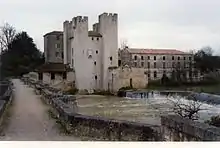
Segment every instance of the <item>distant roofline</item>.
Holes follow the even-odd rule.
[[[51,31],[53,32],[46,33],[43,37],[47,36],[48,35],[63,35],[63,31]]]
[[[166,48],[162,49],[157,48],[159,49],[154,48],[156,49],[148,48],[126,48],[125,49],[129,51],[127,52],[131,52],[131,50],[133,54],[168,54],[183,55],[192,55],[192,53],[186,52],[180,50],[174,49],[164,49]]]

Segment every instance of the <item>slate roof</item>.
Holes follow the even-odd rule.
[[[103,36],[99,33],[94,31],[89,31],[88,34],[89,37],[101,37]]]
[[[48,35],[63,35],[63,32],[61,31],[51,31],[53,32],[46,33],[44,36],[44,37]]]
[[[46,63],[42,65],[35,70],[38,72],[67,72],[72,70],[69,66],[62,63]]]

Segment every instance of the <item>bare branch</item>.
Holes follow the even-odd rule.
[[[126,39],[122,39],[121,42],[121,47],[119,48],[124,49],[127,47],[128,47],[128,41]]]
[[[14,38],[16,34],[16,31],[14,27],[7,23],[5,24],[1,27],[0,28],[0,47],[2,52],[5,48],[6,50],[8,49],[8,45],[11,43]]]
[[[199,116],[198,115],[199,111],[203,110],[201,108],[202,103],[198,102],[194,96],[190,95],[188,96],[187,97],[187,102],[184,101],[183,103],[180,99],[181,98],[176,98],[173,100],[169,99],[169,101],[171,101],[173,105],[173,109],[174,113],[184,118],[187,118],[193,120],[198,120]]]

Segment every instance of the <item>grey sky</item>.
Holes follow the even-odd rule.
[[[125,39],[128,41],[128,45],[133,47],[154,48],[174,48],[187,51],[191,49],[198,49],[204,46],[208,45],[212,46],[219,54],[220,46],[220,0],[0,0],[0,23],[7,22],[15,26],[19,30],[26,30],[31,37],[32,36],[39,49],[43,50],[43,35],[48,32],[55,30],[62,30],[62,25],[64,20],[69,20],[73,17],[79,15],[84,15],[89,16],[90,26],[98,19],[98,15],[104,12],[115,12],[119,14],[119,42]]]

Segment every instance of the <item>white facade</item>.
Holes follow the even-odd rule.
[[[108,77],[109,67],[118,67],[118,14],[112,14],[104,13],[99,16],[99,22],[93,25],[93,30],[91,31],[88,30],[88,17],[77,16],[72,19],[72,21],[65,21],[64,24],[64,64],[70,64],[71,68],[74,68],[75,72],[75,80],[76,86],[80,91],[85,89],[89,90],[94,89],[101,89],[108,90]]]

